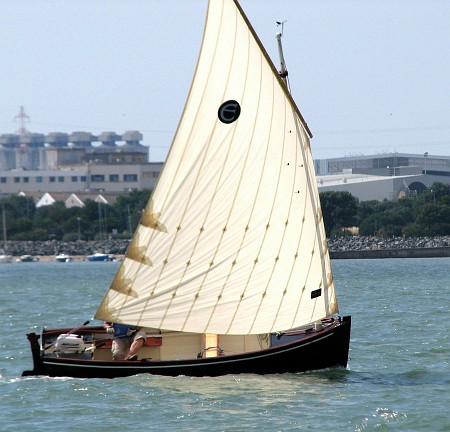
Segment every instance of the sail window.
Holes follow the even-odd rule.
[[[238,102],[234,100],[230,100],[223,103],[219,108],[218,112],[218,116],[219,120],[223,123],[228,124],[232,123],[237,120],[240,115],[241,110],[240,106]]]
[[[318,289],[311,292],[311,299],[313,299],[321,296],[322,294],[322,289]]]

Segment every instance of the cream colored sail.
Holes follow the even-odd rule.
[[[223,334],[258,334],[289,329],[316,321],[337,312],[337,305],[309,143],[308,131],[295,105],[238,4],[232,0],[210,0],[202,48],[191,90],[173,143],[157,186],[120,268],[96,315],[97,319],[177,331]]]

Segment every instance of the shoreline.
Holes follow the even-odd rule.
[[[55,256],[63,253],[73,258],[77,257],[79,260],[86,259],[87,255],[92,255],[98,252],[105,253],[116,256],[124,255],[130,241],[129,239],[110,239],[112,240],[94,241],[82,241],[84,240],[70,242],[53,240],[45,241],[8,241],[7,246],[7,252],[2,251],[11,255],[15,258],[25,255],[30,255],[35,257],[55,259]]]
[[[384,239],[376,237],[349,236],[345,237],[327,239],[331,259],[357,259],[380,258],[416,258],[439,257],[450,257],[450,236],[409,238],[396,238]],[[118,259],[122,259],[131,240],[123,240],[112,239],[100,241],[80,241],[68,242],[52,240],[48,241],[8,241],[8,248],[7,253],[13,256],[14,263],[23,255],[30,255],[34,257],[38,257],[40,262],[54,261],[56,255],[63,253],[68,255],[75,261],[87,261],[87,256],[98,252],[110,254]]]
[[[437,258],[450,257],[450,247],[445,248],[421,248],[399,249],[389,249],[367,250],[343,251],[330,251],[330,259],[334,260],[337,259],[375,259],[398,258]]]
[[[38,262],[42,263],[49,262],[56,262],[54,255],[42,255],[38,256],[33,254],[33,258],[36,258],[36,261],[24,261],[25,263],[30,262]],[[71,261],[69,262],[89,262],[87,256],[81,255],[70,255]],[[114,255],[114,259],[109,261],[104,262],[114,262],[121,261],[124,255]],[[20,259],[21,256],[13,256],[12,261],[14,263],[23,263]],[[24,254],[27,255],[29,254]],[[103,261],[98,261],[101,262]]]
[[[336,238],[328,240],[330,255],[330,259],[370,259],[393,258],[425,258],[450,257],[450,236],[407,238],[401,238],[397,237],[386,239],[369,236],[347,236],[349,237]]]

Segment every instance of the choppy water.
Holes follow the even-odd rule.
[[[311,373],[264,376],[246,375],[203,378],[143,376],[111,380],[89,380],[58,378],[21,378],[21,371],[31,368],[31,358],[25,334],[42,326],[76,326],[90,318],[117,268],[117,263],[18,263],[0,266],[0,431],[70,431],[82,428],[93,431],[153,430],[298,431],[450,431],[450,344],[449,339],[450,259],[353,260],[333,262],[336,283],[338,288],[341,312],[353,314],[353,322],[349,369]]]

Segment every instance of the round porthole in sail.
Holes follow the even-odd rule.
[[[223,103],[219,108],[218,113],[218,117],[220,121],[226,124],[229,124],[237,120],[240,114],[241,110],[240,106],[238,102],[234,100],[230,100]]]

